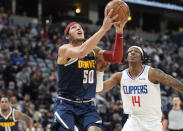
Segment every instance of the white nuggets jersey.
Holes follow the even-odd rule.
[[[144,65],[143,68],[142,72],[135,78],[132,78],[129,73],[127,69],[123,71],[122,70],[121,87],[121,92],[123,104],[124,112],[131,115],[136,116],[140,118],[145,121],[161,120],[162,115],[161,110],[161,105],[160,88],[160,84],[155,84],[149,81],[148,78],[148,72],[150,68],[150,66]]]

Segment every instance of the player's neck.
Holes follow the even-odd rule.
[[[10,108],[9,108],[5,110],[1,110],[1,113],[5,116],[7,116],[10,112]]]
[[[130,64],[129,66],[129,70],[128,70],[130,75],[133,77],[135,77],[139,75],[142,71],[143,69],[143,65],[141,64]]]
[[[79,46],[83,44],[83,42],[81,41],[75,41],[71,42],[71,45],[75,46]]]
[[[173,106],[173,110],[180,110],[181,109],[180,106]]]

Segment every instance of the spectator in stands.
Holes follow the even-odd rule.
[[[11,105],[12,107],[19,111],[22,111],[21,105],[19,104],[16,96],[12,96],[10,99]]]
[[[12,61],[9,61],[7,64],[7,65],[3,71],[3,78],[5,83],[5,87],[7,88],[10,81],[14,81],[15,79],[16,70],[13,66]]]
[[[182,39],[180,46],[178,50],[178,53],[179,57],[183,59],[183,41]]]
[[[123,126],[119,123],[118,122],[115,126],[114,131],[121,131],[122,127]]]
[[[1,78],[0,80],[0,90],[5,89],[5,85],[3,80]]]
[[[26,112],[29,108],[32,103],[31,101],[30,94],[25,94],[24,96],[24,100],[20,103],[22,107],[23,112]]]
[[[27,69],[27,67],[25,64],[21,69],[16,75],[16,82],[20,93],[21,91],[22,93],[22,88],[29,85],[30,83],[30,73]]]
[[[122,120],[121,122],[122,119],[119,113],[118,112],[114,112],[112,116],[111,129],[110,128],[111,131],[115,129],[117,124],[123,125],[122,124]]]
[[[14,96],[14,93],[17,93],[12,90],[9,89],[7,90],[6,91],[8,98],[10,98]]]
[[[8,90],[9,89],[14,91],[16,88],[15,82],[14,81],[10,81],[8,86]]]
[[[15,65],[19,63],[23,63],[24,62],[21,56],[20,55],[18,50],[14,50],[14,52],[12,56],[11,55],[11,59],[13,63],[14,65],[15,63]]]
[[[3,51],[3,54],[1,59],[2,61],[0,63],[6,65],[8,63],[8,61],[10,61],[10,54],[8,50],[5,51]],[[1,63],[2,62],[2,63]]]
[[[33,130],[38,131],[44,131],[43,127],[42,126],[39,122],[34,122],[33,126]]]
[[[51,124],[50,123],[46,125],[46,127],[45,131],[51,131],[50,127],[51,129]]]
[[[106,92],[105,97],[106,101],[110,103],[113,103],[115,101],[114,96],[110,93],[112,92]]]

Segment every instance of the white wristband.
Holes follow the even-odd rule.
[[[103,78],[104,72],[101,72],[97,71],[97,79],[96,92],[101,92],[103,89]]]

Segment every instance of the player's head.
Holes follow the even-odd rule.
[[[132,46],[128,49],[128,53],[127,60],[129,62],[136,62],[134,63],[138,62],[143,63],[144,57],[144,52],[141,47],[137,46]]]
[[[173,96],[172,101],[173,106],[177,106],[180,107],[181,103],[180,97],[178,95],[174,95],[176,96]]]
[[[135,62],[145,64],[152,62],[151,58],[147,55],[141,47],[137,46],[132,46],[130,47],[129,47],[128,51],[127,60],[128,64],[130,62]]]
[[[75,22],[70,22],[72,23],[68,24],[66,28],[65,27],[64,35],[67,40],[71,42],[72,41],[74,41],[79,42],[77,41],[81,42],[79,41],[84,41],[85,37],[84,39],[84,33],[83,29],[79,23]]]
[[[0,99],[0,107],[2,111],[7,111],[9,109],[10,103],[9,98],[6,96],[2,96]]]

